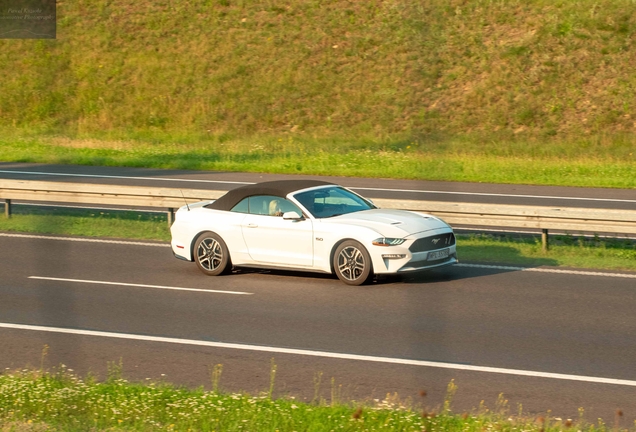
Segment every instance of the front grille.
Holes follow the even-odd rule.
[[[417,239],[409,248],[412,253],[423,252],[440,249],[454,245],[455,245],[455,237],[452,232],[444,234]]]

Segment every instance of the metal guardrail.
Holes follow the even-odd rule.
[[[550,230],[559,230],[573,232],[609,233],[619,235],[636,234],[636,210],[595,209],[564,207],[530,206],[490,204],[437,202],[433,201],[395,200],[374,199],[374,203],[381,207],[420,211],[432,214],[441,218],[453,226],[459,225],[483,227],[541,229],[543,249],[547,251],[549,242],[548,234]]]
[[[27,202],[47,202],[81,204],[117,205],[135,207],[145,207],[167,209],[170,225],[174,218],[174,209],[189,203],[205,200],[217,199],[227,191],[216,190],[184,189],[114,185],[73,183],[17,180],[0,180],[0,198],[5,200],[5,216],[11,217],[11,200],[19,200]]]
[[[501,227],[541,229],[544,248],[548,248],[548,230],[557,230],[620,234],[636,234],[636,210],[592,209],[560,207],[548,207],[427,201],[409,200],[373,199],[374,203],[380,207],[427,212],[442,218],[451,225],[465,225],[481,227]],[[174,209],[183,206],[186,202],[191,203],[204,200],[217,199],[227,191],[216,190],[186,189],[52,182],[17,180],[0,180],[0,199],[5,199],[5,216],[11,217],[11,200],[19,200],[29,202],[44,202],[114,205],[137,207],[162,208],[167,210],[169,225],[174,219]]]

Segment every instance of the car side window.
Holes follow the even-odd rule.
[[[249,211],[248,198],[246,198],[242,200],[231,209],[230,211],[234,212],[245,213],[249,213]]]
[[[301,215],[303,214],[300,209],[291,202],[281,197],[264,195],[258,195],[256,196],[252,196],[248,198],[248,210],[249,214],[276,216],[281,216],[286,212],[294,211]]]

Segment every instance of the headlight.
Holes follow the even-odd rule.
[[[396,238],[379,238],[372,241],[373,246],[374,245],[379,246],[391,246],[400,245],[404,243],[406,239]]]

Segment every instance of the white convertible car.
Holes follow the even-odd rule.
[[[359,285],[368,281],[376,274],[390,274],[405,273],[453,264],[457,262],[455,238],[452,228],[443,221],[431,215],[403,210],[379,209],[369,200],[343,187],[322,181],[308,180],[282,180],[243,186],[230,191],[217,200],[201,202],[181,207],[177,212],[171,231],[172,237],[171,246],[176,257],[188,261],[194,261],[202,272],[208,275],[218,275],[230,272],[233,267],[251,267],[289,269],[333,273],[346,284]]]

